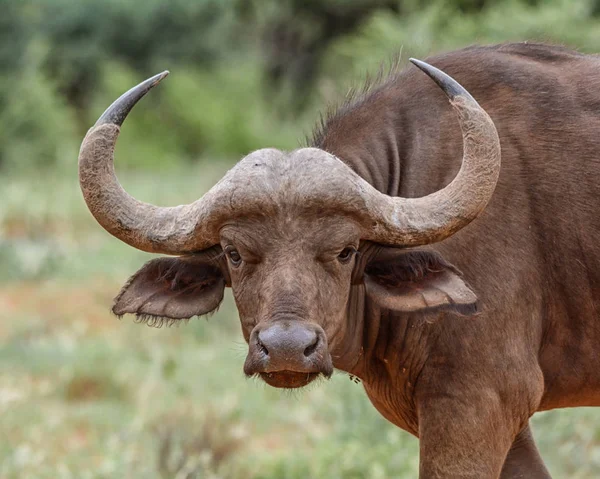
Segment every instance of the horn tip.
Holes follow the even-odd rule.
[[[434,67],[418,59],[412,57],[408,59],[411,63],[427,74],[430,75],[430,69]]]
[[[170,70],[166,70],[158,74],[154,77],[154,86],[165,78],[170,74]]]
[[[170,71],[166,70],[153,76],[129,90],[116,100],[100,117],[94,126],[98,126],[106,124],[112,124],[121,126],[129,113],[138,101],[167,76],[168,76]]]
[[[474,101],[474,100],[470,93],[455,80],[447,74],[435,67],[423,61],[414,58],[410,58],[409,61],[430,77],[444,92],[450,100],[453,100],[459,96],[465,97]]]

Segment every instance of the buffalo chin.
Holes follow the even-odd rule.
[[[272,372],[263,372],[259,373],[261,378],[270,386],[278,388],[286,388],[290,389],[304,387],[322,374],[319,372],[302,372],[286,370],[282,371]]]

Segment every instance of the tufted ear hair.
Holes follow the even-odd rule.
[[[449,310],[467,316],[473,315],[478,311],[477,296],[462,278],[462,274],[456,267],[449,263],[437,252],[426,250],[407,250],[389,247],[379,247],[377,253],[364,264],[363,279],[368,296],[382,307],[395,311],[409,312],[422,311]]]
[[[129,279],[115,299],[112,311],[118,317],[128,313],[135,314],[138,320],[154,326],[160,326],[164,323],[171,324],[178,320],[204,315],[216,310],[223,299],[224,289],[228,282],[227,269],[223,264],[221,249],[215,247],[197,254],[180,257],[165,257],[152,260],[147,263]]]

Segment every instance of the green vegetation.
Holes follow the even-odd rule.
[[[595,51],[600,41],[600,2],[596,0],[427,0],[310,0],[227,0],[120,1],[0,0],[0,169],[69,169],[82,136],[107,105],[119,94],[153,73],[169,68],[173,75],[146,99],[127,122],[128,136],[120,142],[119,167],[165,168],[190,164],[200,158],[237,158],[249,151],[266,145],[295,148],[327,104],[338,101],[349,86],[362,81],[365,73],[399,54],[421,57],[471,44],[527,39],[563,43],[585,51]]]
[[[126,89],[155,72],[169,68],[173,74],[144,100],[128,119],[117,149],[117,170],[126,189],[142,200],[168,205],[191,202],[212,186],[229,166],[249,150],[265,146],[295,148],[328,102],[340,101],[348,87],[395,55],[420,57],[469,44],[521,40],[545,40],[564,43],[587,52],[600,50],[600,3],[596,0],[397,0],[259,0],[85,1],[49,0],[0,0],[0,310],[0,478],[232,478],[268,479],[341,478],[413,478],[418,472],[418,442],[386,421],[371,407],[361,387],[339,372],[332,380],[290,394],[244,378],[241,369],[246,349],[230,297],[216,316],[160,331],[112,317],[107,311],[122,282],[151,256],[133,250],[102,231],[87,212],[78,189],[76,159],[81,138],[106,106]],[[554,477],[587,478],[600,477],[600,432],[597,409],[580,409],[539,414],[534,418],[534,434]],[[279,39],[282,24],[290,34]]]

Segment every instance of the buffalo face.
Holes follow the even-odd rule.
[[[464,314],[474,314],[477,299],[454,267],[433,251],[394,248],[360,240],[360,227],[353,218],[331,212],[316,216],[300,208],[293,214],[240,218],[223,226],[220,231],[220,245],[198,253],[176,258],[161,258],[151,261],[130,279],[116,299],[113,311],[117,314],[133,313],[150,323],[172,322],[212,312],[220,305],[226,285],[231,287],[240,316],[243,333],[249,347],[244,367],[245,375],[259,377],[272,386],[284,388],[303,387],[319,377],[331,377],[334,366],[350,370],[360,358],[361,336],[356,320],[361,297],[374,306],[398,312],[449,310]]]
[[[359,243],[359,231],[353,221],[343,217],[329,216],[311,218],[308,212],[258,220],[245,220],[224,227],[221,231],[221,245],[227,259],[233,294],[240,314],[244,336],[250,346],[243,370],[248,376],[258,375],[270,385],[280,387],[297,387],[306,385],[320,375],[331,377],[333,368],[331,339],[337,337],[344,322],[347,303],[351,288],[351,278]]]

